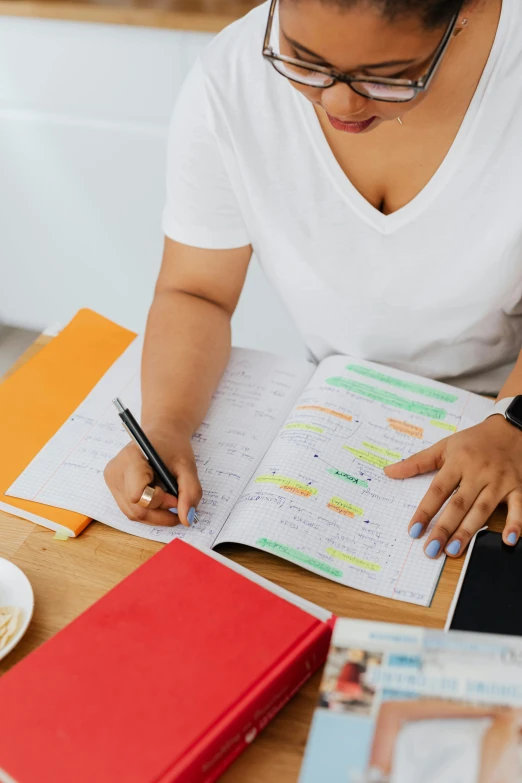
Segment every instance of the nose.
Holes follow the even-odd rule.
[[[324,110],[332,116],[343,120],[352,121],[357,121],[357,117],[365,112],[369,99],[354,92],[349,85],[338,82],[331,87],[322,91],[321,98],[321,104]]]

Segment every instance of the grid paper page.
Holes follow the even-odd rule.
[[[190,529],[180,525],[172,528],[154,527],[131,521],[119,510],[104,481],[103,472],[105,466],[130,440],[111,401],[116,395],[139,418],[141,406],[139,371],[142,341],[137,339],[113,365],[85,400],[8,490],[9,495],[76,511],[123,531],[145,538],[166,542],[178,537],[210,547],[298,395],[313,373],[313,367],[307,362],[288,359],[245,349],[233,349],[231,360],[216,392],[209,412],[192,440],[204,496],[198,508],[199,522]]]
[[[334,356],[322,362],[287,419],[231,515],[217,542],[232,541],[264,549],[338,582],[379,595],[426,606],[430,604],[445,559],[429,560],[422,551],[424,539],[415,541],[407,534],[407,525],[434,476],[427,475],[399,481],[386,478],[382,468],[423,449],[455,431],[468,427],[480,420],[493,403],[471,393],[367,362]]]

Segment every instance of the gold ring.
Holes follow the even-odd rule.
[[[154,487],[147,486],[144,490],[138,502],[138,504],[144,508],[148,508],[152,501],[155,491]]]

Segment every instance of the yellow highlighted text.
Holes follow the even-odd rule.
[[[379,572],[382,566],[346,553],[344,553],[333,548],[327,548],[326,553],[338,559],[349,563],[354,566],[367,570],[375,572]]]
[[[309,431],[319,433],[323,433],[324,429],[318,426],[305,423],[291,423],[285,426],[285,430],[293,430],[293,429]]]
[[[392,464],[393,460],[389,460],[375,454],[369,452],[344,445],[343,448],[347,450],[360,460],[379,468],[383,468],[388,465]]]
[[[455,432],[458,430],[457,429],[456,425],[451,424],[436,420],[432,420],[430,423],[434,426],[450,432]]]
[[[327,505],[330,509],[351,517],[360,516],[364,513],[363,509],[337,496],[333,496]]]
[[[373,451],[388,457],[396,459],[401,459],[401,454],[395,451],[389,450],[383,447],[372,444],[367,442],[363,442],[363,446],[372,450]]]
[[[256,483],[270,483],[275,484],[284,490],[304,497],[308,497],[317,494],[317,489],[308,485],[285,476],[277,475],[263,475],[265,476],[260,476],[255,479]]]

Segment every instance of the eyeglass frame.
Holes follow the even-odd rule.
[[[373,76],[364,78],[358,77],[353,77],[339,71],[285,55],[276,54],[269,44],[277,0],[271,0],[271,2],[263,44],[262,56],[269,61],[277,72],[282,76],[297,83],[317,89],[328,89],[338,82],[345,83],[358,94],[371,100],[393,103],[405,103],[415,99],[419,93],[428,89],[435,75],[453,36],[464,1],[460,2],[458,9],[453,16],[443,37],[432,57],[432,61],[425,75],[417,80],[395,79],[388,77]],[[386,98],[374,98],[363,93],[359,93],[352,85],[357,82],[381,84],[385,85],[411,88],[416,93],[410,98],[397,100]],[[294,79],[279,71],[273,61],[278,61],[327,75],[332,78],[332,83],[326,86],[318,85],[307,85]]]

